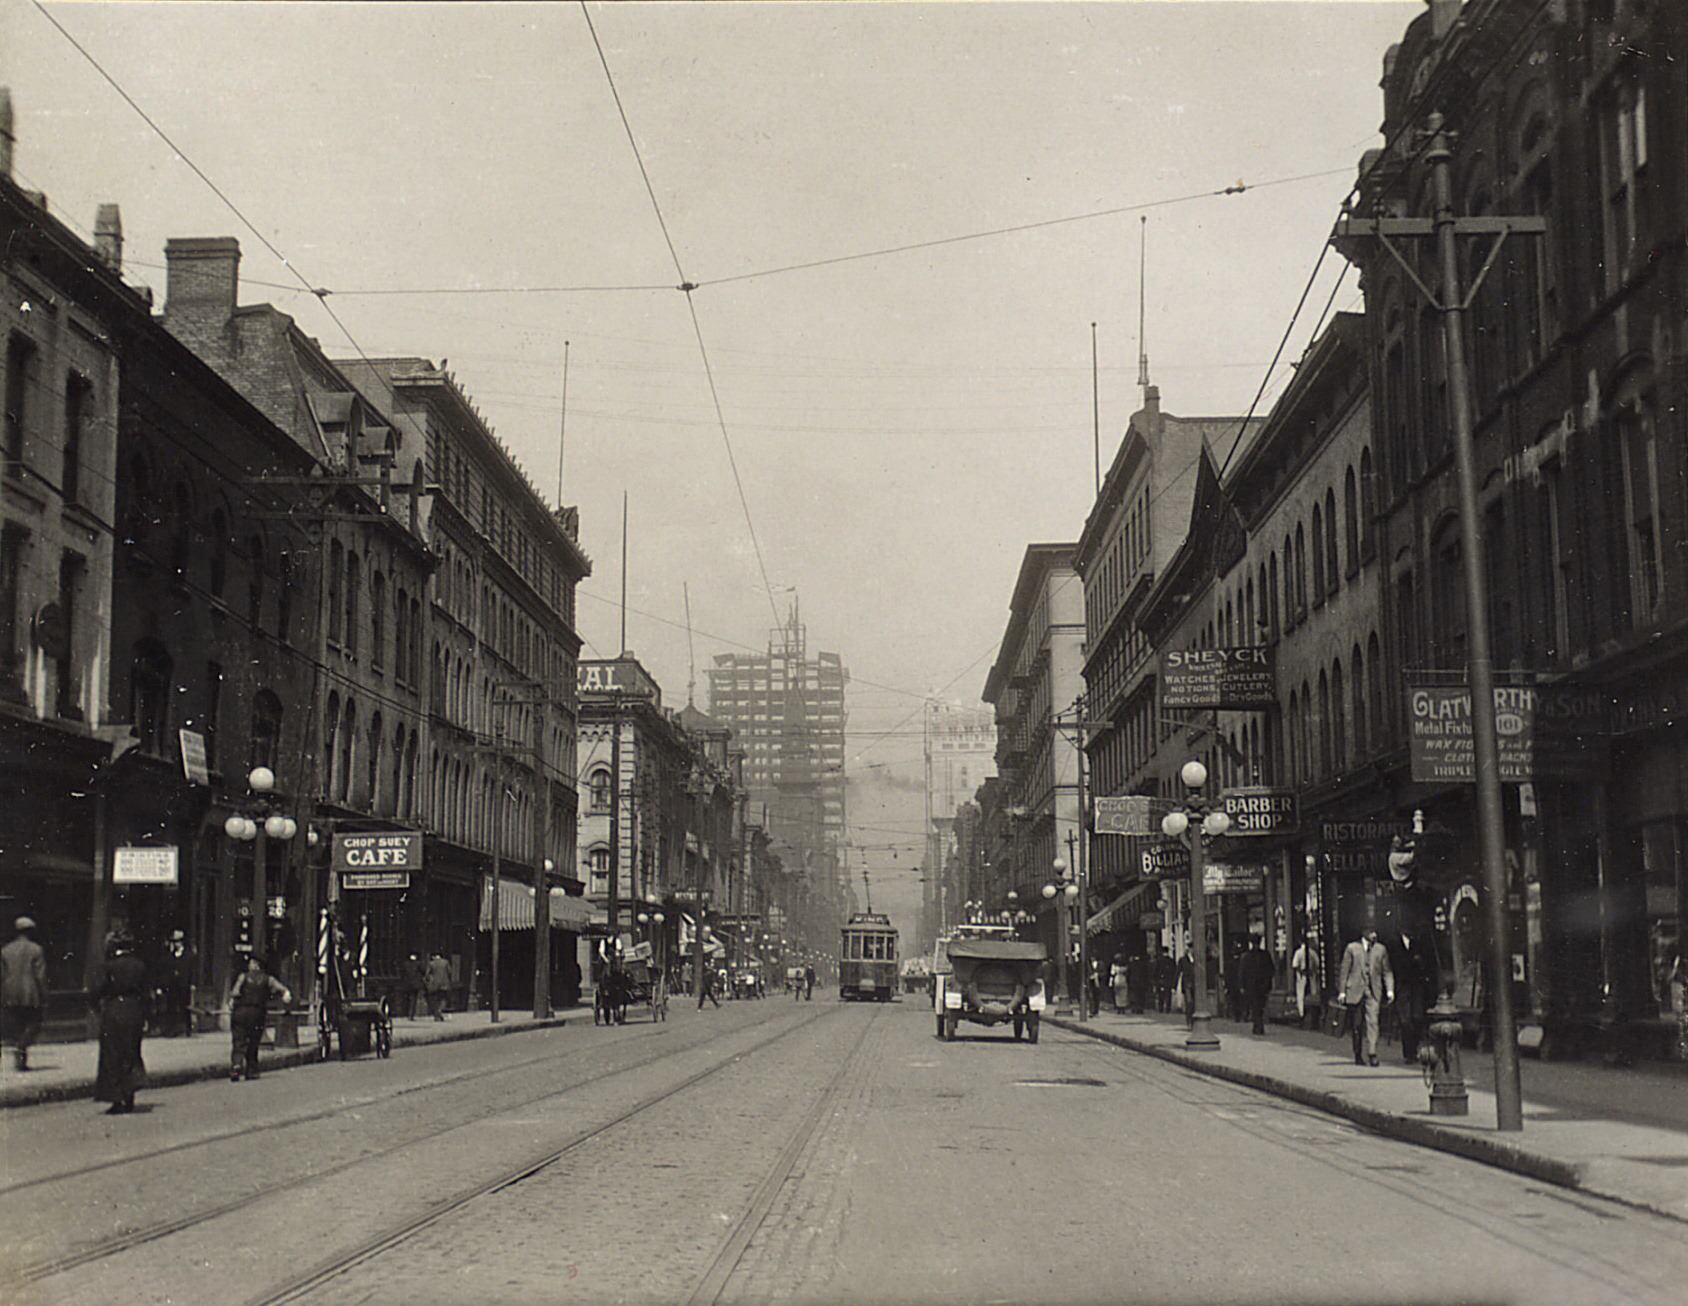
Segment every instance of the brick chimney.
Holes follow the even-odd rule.
[[[123,235],[120,208],[117,203],[103,203],[98,206],[94,234],[94,250],[97,258],[114,273],[120,273],[122,268]]]
[[[165,323],[220,330],[231,318],[237,302],[240,247],[235,237],[200,237],[196,238],[173,238],[167,241],[165,251],[167,267]]]

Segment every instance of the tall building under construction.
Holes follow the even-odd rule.
[[[770,837],[789,870],[803,870],[810,883],[828,897],[835,891],[839,852],[845,833],[845,689],[849,676],[838,653],[807,654],[805,630],[794,603],[785,625],[770,632],[767,654],[717,654],[709,671],[710,714],[733,729],[736,744],[746,755],[745,775],[753,818],[765,807]]]

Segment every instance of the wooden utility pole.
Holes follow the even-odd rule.
[[[535,717],[535,738],[533,764],[535,783],[535,810],[533,816],[534,925],[534,990],[533,1015],[536,1020],[548,1019],[552,1014],[550,980],[550,862],[548,857],[550,785],[545,769],[545,737],[548,720],[549,695],[538,695],[533,702]]]
[[[1484,885],[1484,916],[1488,937],[1486,962],[1488,999],[1491,1005],[1498,1129],[1509,1132],[1522,1130],[1521,1088],[1509,953],[1504,823],[1495,710],[1486,560],[1476,480],[1472,408],[1465,353],[1464,318],[1509,235],[1545,235],[1545,219],[1535,216],[1457,218],[1454,213],[1451,138],[1439,113],[1427,120],[1428,147],[1424,157],[1430,165],[1435,211],[1432,218],[1344,218],[1337,228],[1340,236],[1367,236],[1377,239],[1442,318],[1452,424],[1468,630],[1468,665],[1478,842]],[[1391,242],[1391,237],[1435,237],[1441,294],[1430,289]],[[1496,238],[1471,286],[1462,289],[1456,241],[1460,236],[1492,236]]]

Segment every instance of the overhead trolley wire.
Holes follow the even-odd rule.
[[[611,69],[591,16],[587,0],[580,0],[580,7],[658,223],[680,281],[679,289],[684,292],[724,446],[775,626],[782,624],[758,535],[723,413],[713,369],[692,294],[696,286],[688,281]]]

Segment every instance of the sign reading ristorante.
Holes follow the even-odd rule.
[[[1160,655],[1163,709],[1176,710],[1200,708],[1248,709],[1271,706],[1276,702],[1272,649],[1262,646],[1228,648],[1167,650]]]

